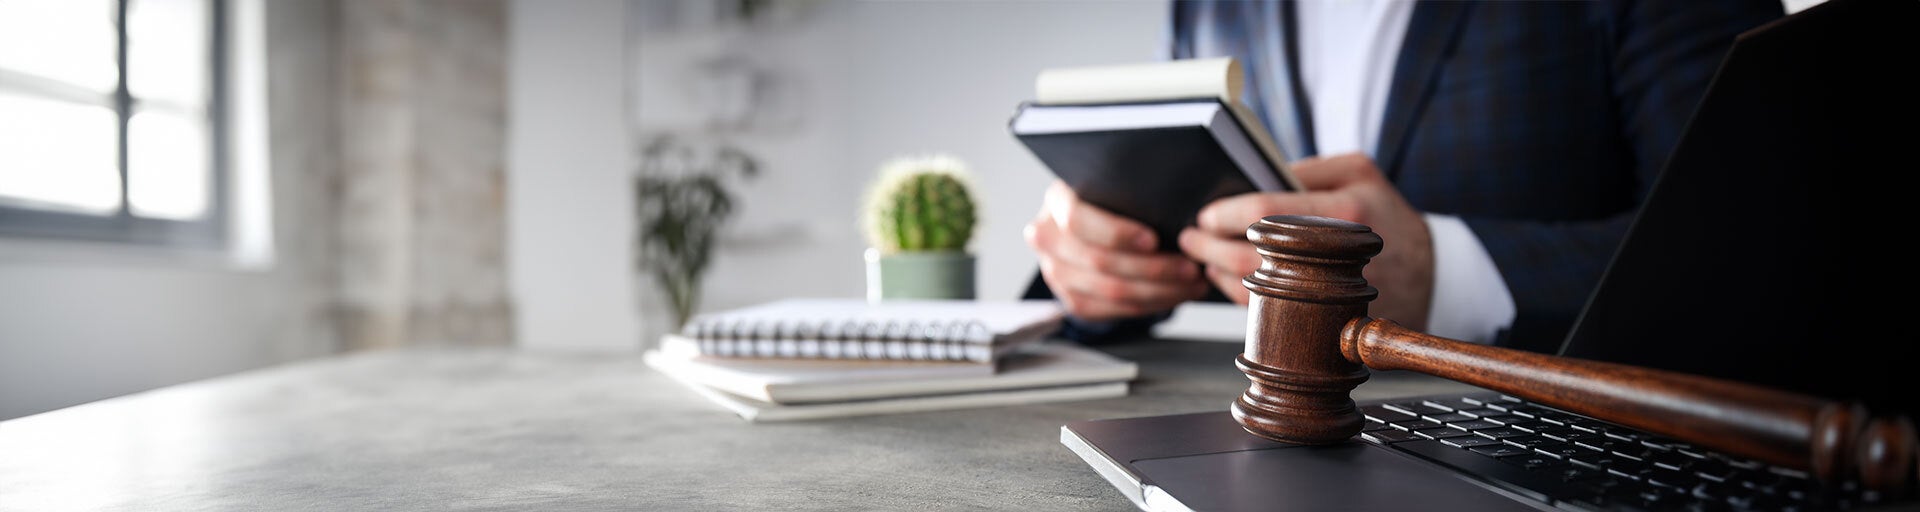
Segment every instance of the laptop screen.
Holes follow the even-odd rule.
[[[1920,17],[1920,2],[1830,0],[1744,34],[1731,49],[1652,192],[1560,354],[1700,374],[1839,399],[1860,400],[1875,408],[1914,411],[1915,395],[1894,379],[1920,336],[1903,326],[1920,257],[1897,249],[1913,231],[1920,195],[1896,185],[1919,168],[1908,149],[1920,144],[1920,112],[1915,101],[1920,85],[1903,78],[1920,47],[1907,24]]]

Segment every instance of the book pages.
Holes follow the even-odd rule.
[[[1219,98],[1230,104],[1238,102],[1243,81],[1241,68],[1235,58],[1219,58],[1160,61],[1133,64],[1055,68],[1041,71],[1036,80],[1035,103],[1053,105],[1156,101],[1176,99]]]

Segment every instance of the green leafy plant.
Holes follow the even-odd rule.
[[[949,155],[933,155],[896,158],[885,163],[867,196],[864,211],[864,228],[870,245],[885,254],[909,251],[964,251],[973,236],[977,222],[976,205],[970,182],[970,172],[962,161]]]
[[[685,324],[695,312],[700,300],[701,282],[710,263],[718,233],[735,211],[735,198],[730,183],[758,175],[759,164],[752,156],[730,145],[721,145],[704,152],[672,135],[659,135],[647,142],[641,150],[634,190],[637,208],[636,266],[649,273],[673,309],[675,330]]]

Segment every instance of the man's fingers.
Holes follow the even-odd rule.
[[[1251,273],[1260,264],[1260,258],[1253,245],[1243,238],[1226,238],[1210,235],[1200,230],[1190,229],[1182,232],[1179,240],[1183,253],[1204,265],[1210,274],[1219,273],[1239,276],[1234,278],[1237,287],[1237,279]]]
[[[1219,268],[1209,267],[1207,271],[1208,280],[1228,298],[1237,304],[1245,305],[1250,302],[1250,291],[1246,289],[1243,279],[1248,275]]]
[[[1360,222],[1361,205],[1346,191],[1333,191],[1296,193],[1247,193],[1216,200],[1205,207],[1197,214],[1196,223],[1202,230],[1215,236],[1243,238],[1248,227],[1262,218],[1271,215],[1302,215],[1328,217]]]
[[[1220,236],[1228,236],[1235,232],[1242,233],[1257,220],[1285,206],[1286,193],[1262,193],[1256,192],[1235,195],[1214,201],[1206,206],[1197,214],[1196,223],[1201,230]]]
[[[1200,297],[1205,292],[1205,282],[1197,279],[1179,282],[1161,282],[1134,280],[1099,273],[1058,260],[1042,257],[1041,262],[1042,276],[1071,313],[1084,319],[1099,320],[1139,316],[1170,309],[1180,303]]]
[[[1196,263],[1176,254],[1137,253],[1092,247],[1063,232],[1048,218],[1043,216],[1029,223],[1023,234],[1038,255],[1042,277],[1071,314],[1082,318],[1100,320],[1138,316],[1170,309],[1183,302],[1204,296],[1206,284]]]
[[[1056,180],[1045,197],[1045,209],[1062,232],[1068,233],[1086,243],[1097,247],[1130,249],[1140,251],[1152,251],[1157,242],[1152,231],[1142,224],[1110,212],[1080,200],[1064,183]]]
[[[1346,153],[1298,161],[1288,168],[1306,191],[1312,192],[1338,189],[1357,183],[1370,180],[1384,180],[1384,177],[1370,158],[1361,153]]]
[[[1093,247],[1071,236],[1063,236],[1056,225],[1046,220],[1037,220],[1026,227],[1024,234],[1029,245],[1042,255],[1097,272],[1127,278],[1155,281],[1197,281],[1201,276],[1199,265],[1181,255],[1155,252],[1141,252]]]

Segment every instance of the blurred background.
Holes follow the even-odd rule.
[[[982,299],[1017,299],[1035,268],[1019,231],[1036,210],[1049,173],[1006,133],[1005,123],[1045,67],[1133,62],[1158,58],[1167,8],[1162,1],[520,0],[0,0],[0,420],[164,386],[324,355],[395,347],[484,346],[533,350],[638,352],[670,322],[665,299],[635,254],[643,205],[634,183],[643,176],[718,175],[735,209],[720,225],[698,308],[709,311],[791,296],[860,296],[865,286],[856,208],[878,165],[895,156],[947,152],[973,168],[983,219],[975,241]]]

